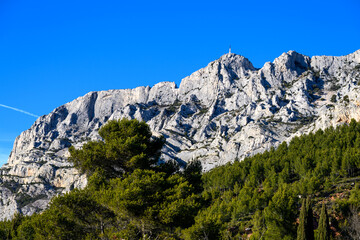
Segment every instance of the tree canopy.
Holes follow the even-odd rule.
[[[110,121],[99,130],[99,134],[105,141],[90,141],[84,144],[81,149],[69,148],[71,156],[68,161],[73,162],[75,167],[79,169],[83,173],[91,175],[96,171],[101,171],[106,177],[111,178],[119,177],[126,172],[131,172],[137,169],[149,169],[155,165],[158,161],[160,156],[160,151],[164,143],[164,137],[153,137],[149,127],[145,122],[141,122],[135,119],[131,120],[125,119],[120,120],[114,120]]]

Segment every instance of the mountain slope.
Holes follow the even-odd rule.
[[[360,58],[360,50],[341,57],[317,56],[311,58],[292,51],[283,54],[272,62],[265,63],[261,69],[255,69],[249,60],[236,54],[226,54],[189,76],[183,79],[179,87],[170,82],[159,83],[152,87],[140,87],[133,89],[92,92],[56,109],[48,115],[40,117],[29,130],[22,133],[15,141],[13,150],[7,163],[0,170],[0,217],[9,218],[17,211],[28,214],[44,209],[50,198],[56,194],[68,191],[75,187],[82,187],[86,185],[86,177],[78,174],[66,160],[69,146],[79,147],[89,139],[99,139],[97,131],[108,119],[136,118],[147,122],[155,134],[163,134],[166,138],[167,142],[163,150],[163,159],[174,159],[180,162],[195,159],[201,160],[206,171],[216,166],[260,152],[303,133],[349,121],[353,118],[360,120],[359,104]]]

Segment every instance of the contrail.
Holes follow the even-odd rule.
[[[8,108],[9,109],[19,112],[32,116],[38,118],[39,116],[34,114],[20,109],[5,105],[1,104],[0,103],[0,107]]]

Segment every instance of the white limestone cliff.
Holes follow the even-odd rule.
[[[71,102],[57,108],[49,114],[38,119],[29,130],[23,132],[16,140],[7,164],[0,169],[0,219],[11,218],[16,211],[27,215],[45,209],[52,196],[66,192],[74,188],[80,188],[86,186],[86,177],[78,173],[67,160],[69,146],[81,147],[88,140],[100,139],[97,132],[100,127],[110,119],[133,118],[146,121],[150,126],[154,134],[165,135],[167,142],[162,151],[162,159],[174,159],[182,163],[197,159],[202,160],[204,170],[261,152],[289,140],[294,136],[330,126],[348,122],[353,118],[360,121],[360,90],[358,84],[360,80],[360,50],[351,54],[339,57],[317,56],[311,58],[292,51],[283,54],[272,62],[268,62],[260,69],[254,68],[247,58],[231,53],[226,54],[182,80],[179,89],[173,82],[161,82],[152,87],[140,87],[133,89],[91,92]]]

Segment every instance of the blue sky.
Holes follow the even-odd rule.
[[[0,165],[6,162],[16,136],[31,126],[37,117],[7,107],[17,108],[35,115],[46,115],[55,108],[91,91],[130,88],[146,85],[152,86],[160,81],[173,81],[179,84],[182,78],[203,67],[227,52],[230,43],[234,52],[249,58],[255,67],[262,67],[266,61],[272,61],[284,52],[294,50],[309,56],[318,55],[346,55],[360,48],[360,1],[356,0],[330,1],[225,1],[144,1],[42,0],[0,0]]]

